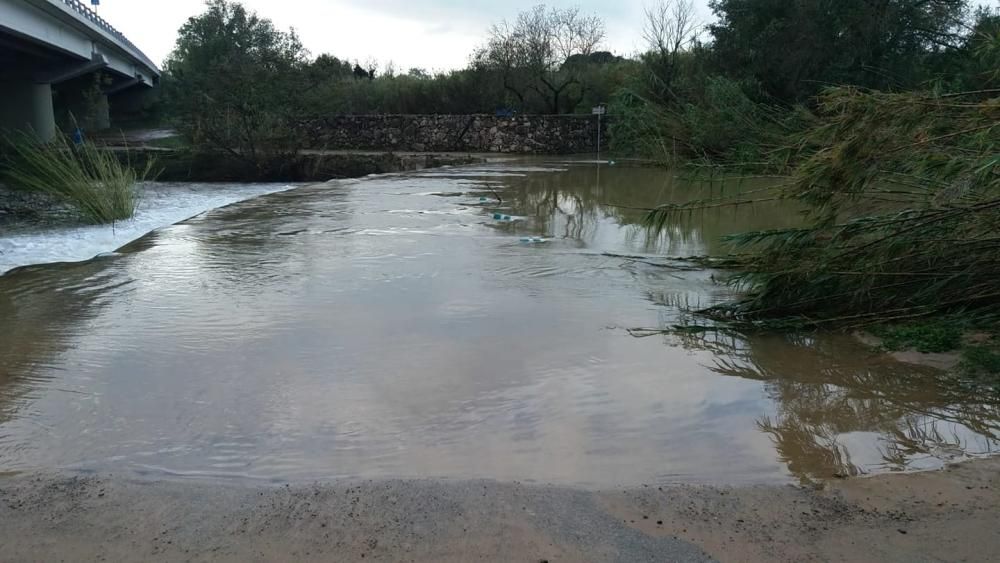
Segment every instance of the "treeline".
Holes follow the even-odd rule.
[[[527,113],[574,113],[608,100],[634,70],[637,62],[600,50],[605,34],[603,21],[574,8],[562,9],[538,6],[517,16],[513,21],[496,24],[488,32],[464,69],[432,74],[421,68],[400,71],[391,63],[349,61],[327,53],[313,58],[293,31],[278,30],[270,21],[230,0],[208,0],[206,12],[190,19],[179,31],[176,47],[166,62],[164,75],[166,112],[180,121],[196,113],[206,103],[222,102],[227,109],[241,106],[258,108],[260,95],[296,113],[328,114],[333,113],[491,113],[499,109]]]
[[[325,54],[311,64],[314,82],[306,103],[308,110],[317,114],[457,114],[492,113],[498,110],[538,114],[561,113],[589,113],[593,106],[610,100],[614,90],[622,85],[636,62],[604,52],[594,52],[571,63],[578,66],[574,83],[557,94],[540,93],[534,88],[515,93],[509,81],[505,87],[503,75],[493,69],[480,66],[432,74],[421,68],[412,68],[402,74],[390,65],[380,66],[371,62],[366,68]],[[328,72],[329,66],[337,66],[337,71]]]
[[[697,159],[768,163],[779,168],[793,159],[796,148],[788,136],[812,125],[818,95],[829,87],[846,85],[882,91],[920,90],[946,92],[989,90],[1000,85],[1000,11],[974,7],[968,0],[798,0],[715,0],[710,3],[716,22],[707,26],[698,20],[691,0],[662,0],[647,9],[644,29],[645,51],[627,59],[604,50],[604,22],[575,8],[536,7],[490,27],[466,68],[432,75],[418,67],[402,72],[385,63],[349,61],[327,53],[313,58],[292,31],[279,30],[268,20],[229,0],[208,0],[206,11],[181,27],[176,46],[165,65],[163,107],[168,116],[196,142],[206,142],[243,155],[281,145],[286,152],[296,150],[290,122],[308,115],[383,113],[575,113],[610,102],[615,150],[666,161]]]
[[[645,35],[650,49],[639,57],[640,65],[616,95],[612,111],[617,117],[613,138],[619,151],[670,161],[695,158],[718,162],[760,163],[783,170],[799,156],[801,133],[816,125],[820,94],[831,87],[850,86],[866,91],[901,92],[916,90],[943,93],[979,91],[988,96],[1000,83],[1000,13],[962,0],[839,0],[835,2],[824,0],[714,0],[710,5],[718,21],[705,30],[697,24],[691,0],[665,0],[647,12]]]
[[[261,169],[277,167],[299,153],[302,143],[295,126],[305,117],[334,114],[492,113],[496,111],[532,113],[571,113],[611,99],[640,63],[601,50],[605,25],[596,17],[583,15],[579,10],[537,7],[491,28],[481,47],[471,54],[468,68],[434,75],[417,68],[401,73],[373,62],[349,62],[327,54],[312,58],[294,32],[277,29],[272,22],[229,0],[208,0],[206,12],[189,19],[179,31],[176,47],[164,65],[162,106],[167,118],[190,140],[196,150],[222,150]]]

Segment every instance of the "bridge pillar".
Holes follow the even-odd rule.
[[[55,110],[58,124],[65,130],[70,130],[78,126],[89,132],[93,132],[105,130],[111,128],[109,96],[101,91],[96,91],[91,80],[84,78],[77,81],[68,82],[56,85],[56,99]]]
[[[55,136],[56,128],[52,97],[51,84],[37,84],[29,79],[18,81],[0,82],[0,99],[5,100],[0,106],[0,129],[16,130],[35,133],[42,141],[51,141]]]
[[[94,100],[93,117],[93,122],[92,127],[96,130],[106,130],[111,128],[109,97],[105,94],[101,94]]]

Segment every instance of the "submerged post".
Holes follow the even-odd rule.
[[[597,116],[597,160],[600,161],[601,145],[601,133],[602,117],[606,112],[606,108],[603,104],[592,108],[592,114]]]

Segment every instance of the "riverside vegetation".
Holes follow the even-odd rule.
[[[91,143],[72,144],[63,136],[57,136],[53,143],[41,144],[30,134],[19,134],[6,139],[4,149],[3,181],[15,189],[45,194],[72,207],[85,222],[98,224],[111,223],[131,218],[134,214],[140,197],[138,187],[149,175],[156,161],[150,159],[141,167],[135,167],[115,153],[98,147]]]
[[[805,209],[805,226],[729,236],[732,252],[724,258],[734,273],[727,279],[744,297],[698,312],[723,327],[745,330],[829,327],[872,330],[887,337],[885,347],[941,352],[963,347],[972,334],[977,343],[965,346],[962,368],[970,373],[998,371],[996,315],[1000,314],[1000,237],[1000,16],[962,1],[797,3],[722,0],[711,3],[719,22],[709,28],[714,42],[701,45],[691,21],[690,3],[667,3],[651,14],[647,32],[652,48],[642,59],[644,69],[616,97],[613,139],[618,150],[658,159],[684,174],[713,176],[768,175],[780,178],[775,188],[726,199],[709,199],[651,209],[647,221],[656,230],[681,216],[720,206],[752,205],[756,201],[791,198]]]

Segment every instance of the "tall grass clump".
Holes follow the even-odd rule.
[[[139,199],[135,186],[147,177],[153,165],[152,161],[147,162],[144,169],[135,170],[126,162],[122,162],[114,151],[98,147],[91,143],[73,144],[61,136],[49,143],[41,143],[28,133],[7,138],[4,178],[13,188],[48,194],[73,206],[88,223],[103,224],[128,219],[134,215]]]
[[[744,292],[741,299],[705,310],[705,314],[732,322],[798,325],[861,325],[959,314],[992,317],[1000,314],[1000,98],[997,91],[956,94],[864,92],[853,88],[835,88],[823,93],[818,110],[819,122],[799,140],[808,156],[795,167],[790,181],[776,196],[801,201],[808,210],[806,227],[739,234],[728,238],[739,258],[739,271],[730,282]],[[670,206],[650,211],[649,222],[661,226],[681,209],[689,212],[693,206]]]

